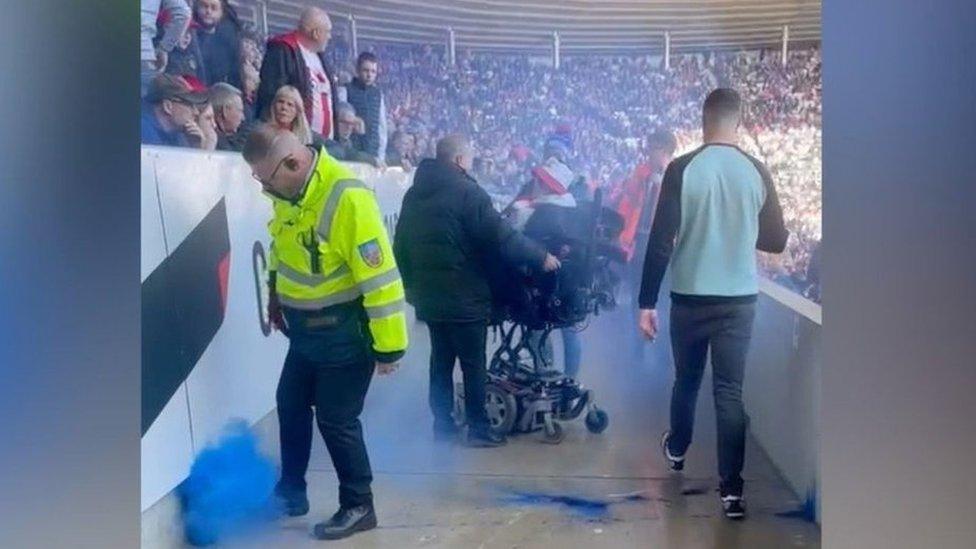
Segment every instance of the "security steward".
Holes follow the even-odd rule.
[[[269,226],[272,241],[269,257],[269,317],[273,325],[291,341],[276,393],[280,432],[282,471],[276,490],[290,516],[300,516],[309,512],[305,478],[311,449],[313,405],[318,427],[333,461],[339,483],[339,509],[330,520],[314,525],[314,535],[321,539],[339,539],[377,526],[370,487],[372,475],[359,417],[375,367],[381,376],[395,371],[407,345],[403,286],[374,195],[352,172],[322,150],[303,145],[292,132],[281,132],[263,124],[251,133],[242,152],[266,195],[272,200],[274,214]]]

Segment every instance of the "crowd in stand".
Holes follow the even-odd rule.
[[[315,20],[298,22],[295,33],[266,39],[242,23],[226,0],[195,0],[186,23],[178,7],[186,0],[143,0],[143,32],[150,23],[154,42],[148,54],[143,42],[144,93],[143,122],[144,141],[209,149],[239,150],[250,126],[261,119],[299,133],[306,142],[325,146],[338,158],[410,170],[423,158],[432,156],[436,141],[456,131],[471,136],[478,153],[473,174],[501,205],[508,202],[524,182],[528,170],[539,162],[542,143],[558,124],[572,128],[572,144],[569,163],[576,172],[611,192],[632,173],[646,151],[645,137],[664,128],[675,134],[679,155],[699,145],[701,103],[709,91],[720,86],[738,89],[748,107],[741,147],[767,164],[778,188],[791,238],[787,255],[759,258],[769,277],[819,302],[819,252],[821,236],[821,63],[819,49],[791,51],[784,67],[777,52],[708,53],[673,56],[668,70],[658,56],[581,56],[564,58],[558,71],[546,60],[523,55],[475,54],[460,50],[455,66],[448,65],[443,47],[361,43],[359,49],[370,52],[356,59],[343,36],[332,36],[331,23]],[[310,89],[307,74],[289,67],[288,52],[316,50],[316,39],[325,44],[309,62],[333,83],[317,111],[309,107],[309,97],[319,98],[319,88]],[[155,4],[156,13],[147,13],[147,4]],[[155,76],[161,65],[167,78]]]
[[[700,144],[700,108],[706,93],[718,86],[738,88],[750,107],[742,137],[742,148],[766,162],[776,181],[790,229],[794,233],[789,253],[777,258],[761,257],[765,271],[780,283],[819,301],[819,284],[813,273],[821,236],[821,121],[820,54],[815,48],[792,52],[784,68],[778,55],[755,53],[718,53],[673,57],[670,71],[662,68],[659,59],[646,56],[608,57],[573,57],[564,59],[559,70],[524,56],[486,55],[459,55],[457,67],[449,67],[432,47],[374,46],[384,61],[384,83],[391,106],[391,126],[408,146],[403,154],[411,158],[429,156],[432,142],[458,128],[474,138],[479,154],[475,177],[493,193],[499,204],[507,203],[520,187],[529,168],[537,164],[542,142],[558,123],[570,121],[574,140],[570,163],[573,168],[610,191],[631,174],[646,149],[644,139],[658,129],[669,129],[676,135],[679,155]]]

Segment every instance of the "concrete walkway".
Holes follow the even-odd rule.
[[[375,476],[374,489],[380,528],[339,542],[320,542],[309,535],[313,525],[335,512],[337,487],[327,453],[317,434],[308,481],[312,512],[306,517],[282,521],[273,528],[221,545],[227,547],[334,547],[567,548],[583,547],[749,548],[820,547],[818,526],[790,516],[800,505],[753,440],[748,441],[745,475],[749,519],[737,524],[724,519],[717,495],[714,410],[709,382],[702,388],[695,437],[683,475],[667,472],[657,442],[666,426],[672,369],[666,335],[653,346],[644,346],[642,360],[636,360],[630,306],[596,318],[583,334],[584,352],[581,380],[596,391],[597,403],[610,414],[610,427],[602,434],[590,434],[580,420],[564,424],[566,439],[558,446],[539,443],[539,433],[513,437],[505,448],[471,449],[455,444],[433,442],[426,400],[428,343],[425,329],[421,326],[398,375],[374,379],[365,408],[364,423]],[[276,419],[272,414],[261,426],[267,436],[269,452],[276,452]]]

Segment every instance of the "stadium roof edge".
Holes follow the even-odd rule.
[[[672,52],[684,52],[723,49],[755,49],[781,45],[783,25],[790,26],[790,43],[797,48],[819,43],[821,31],[821,0],[517,0],[371,0],[318,0],[310,3],[324,8],[331,14],[338,34],[347,32],[349,15],[355,17],[358,37],[367,40],[421,44],[444,44],[449,26],[454,29],[457,47],[475,50],[541,50],[551,47],[552,31],[559,31],[561,50],[566,53],[602,53],[614,51],[659,53],[664,47],[664,31],[670,31]],[[289,31],[308,2],[294,0],[230,0],[243,18],[261,26],[261,4],[266,4],[269,33]]]

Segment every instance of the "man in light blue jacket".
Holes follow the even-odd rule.
[[[737,147],[737,133],[741,117],[741,99],[734,90],[721,88],[710,93],[703,106],[704,145],[672,161],[666,169],[647,247],[639,301],[641,307],[639,326],[645,337],[654,340],[658,330],[656,304],[665,269],[671,268],[671,302],[670,331],[676,376],[671,399],[671,425],[662,438],[662,448],[672,471],[683,470],[685,454],[691,442],[697,396],[708,355],[711,359],[717,421],[720,492],[725,515],[732,520],[745,517],[742,474],[747,420],[742,401],[742,386],[758,291],[756,249],[772,253],[783,253],[788,237],[775,187],[766,166]]]

